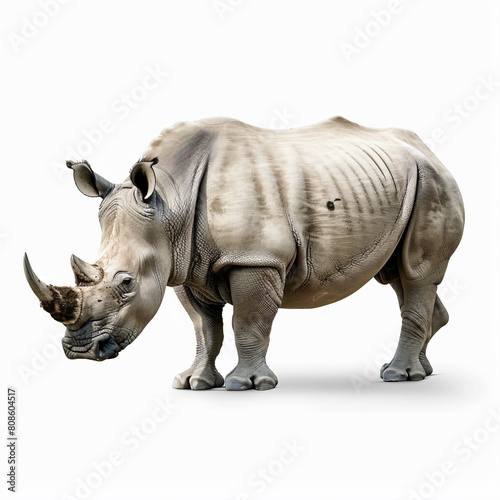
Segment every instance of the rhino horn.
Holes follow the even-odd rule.
[[[30,264],[27,254],[25,252],[24,257],[24,270],[27,281],[33,291],[40,301],[43,302],[52,301],[52,293],[48,285],[47,285],[38,278],[34,272]]]
[[[90,264],[86,262],[74,255],[72,255],[70,260],[71,264],[75,277],[75,281],[77,285],[84,284],[89,284],[96,283],[101,280],[102,276],[102,270],[98,266]]]
[[[66,325],[70,325],[76,323],[81,316],[82,306],[82,291],[77,287],[58,287],[46,284],[37,277],[30,264],[26,253],[24,259],[24,269],[27,281],[35,294],[41,302],[43,309],[50,313],[54,320],[61,322]]]

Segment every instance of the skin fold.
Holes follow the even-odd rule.
[[[380,370],[384,381],[420,380],[433,371],[425,353],[430,339],[449,319],[437,292],[449,260],[462,238],[465,211],[459,189],[451,174],[414,133],[397,129],[369,129],[339,117],[311,126],[288,130],[266,130],[224,117],[176,124],[155,138],[123,183],[115,185],[96,174],[86,162],[70,163],[78,189],[87,196],[102,197],[99,216],[103,236],[97,261],[91,265],[72,255],[75,287],[55,287],[39,281],[25,256],[25,271],[30,286],[52,317],[66,325],[63,347],[68,357],[102,360],[114,357],[140,334],[159,308],[166,286],[172,286],[195,326],[196,354],[192,366],[174,378],[174,388],[206,389],[225,385],[227,390],[270,389],[277,385],[277,377],[265,363],[272,323],[279,308],[315,308],[344,299],[373,278],[394,288],[398,299],[402,321],[400,341],[393,359]],[[222,309],[226,303],[234,305],[233,326],[238,354],[238,365],[224,379],[214,365],[223,341]]]

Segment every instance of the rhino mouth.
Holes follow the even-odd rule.
[[[98,361],[102,361],[106,359],[110,359],[118,356],[120,348],[113,337],[108,333],[101,333],[89,339],[79,339],[71,335],[67,335],[62,339],[62,343],[65,354],[69,359],[89,359]]]

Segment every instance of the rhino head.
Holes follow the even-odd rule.
[[[99,209],[99,217],[102,233],[102,237],[98,260],[92,265],[73,255],[70,260],[75,277],[76,286],[54,286],[43,283],[35,274],[25,254],[24,261],[24,271],[28,282],[43,307],[53,318],[67,326],[62,343],[66,356],[71,359],[83,358],[100,361],[114,357],[137,337],[152,318],[160,306],[170,273],[170,243],[162,227],[162,218],[165,212],[163,201],[155,189],[156,179],[153,167],[157,160],[140,161],[131,169],[130,178],[120,185],[114,185],[95,173],[87,162],[67,162],[67,166],[73,170],[76,185],[83,194],[93,197],[100,196],[103,200]]]

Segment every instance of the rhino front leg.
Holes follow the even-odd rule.
[[[179,389],[191,389],[200,390],[223,386],[225,380],[215,367],[215,360],[220,351],[223,339],[222,305],[214,305],[206,304],[197,299],[188,287],[180,286],[175,288],[176,294],[192,320],[195,328],[196,342],[196,353],[195,358],[190,368],[176,375],[173,382],[173,387]]]
[[[226,376],[225,384],[226,390],[245,390],[249,389],[266,390],[274,388],[278,382],[277,377],[267,365],[266,358],[272,323],[281,303],[283,295],[283,283],[278,270],[271,268],[252,268],[236,268],[231,271],[229,279],[231,295],[234,309],[232,321],[238,355],[238,365]]]

